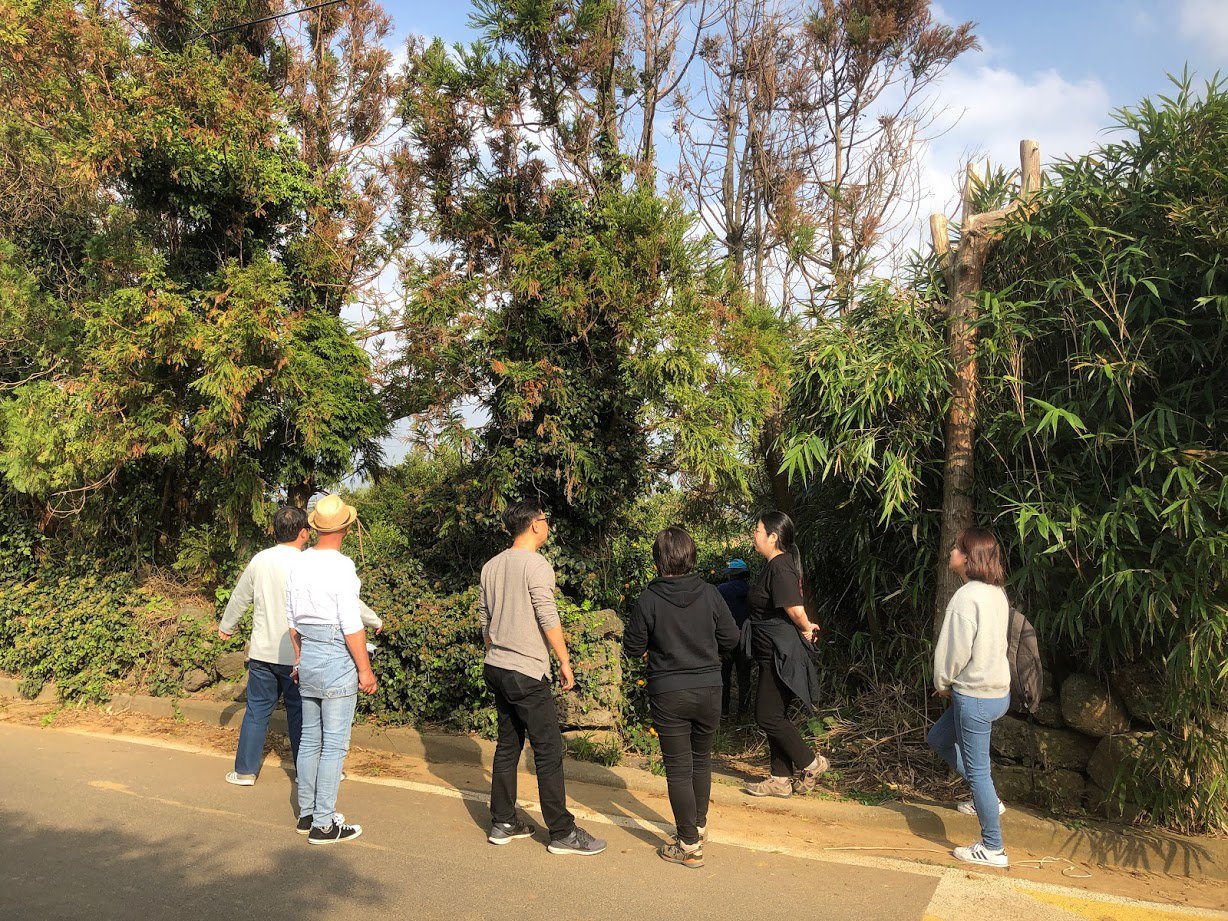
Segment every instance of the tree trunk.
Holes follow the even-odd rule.
[[[932,215],[930,223],[934,251],[946,265],[949,296],[949,320],[947,341],[953,369],[952,397],[944,425],[945,447],[943,498],[932,635],[936,638],[941,629],[947,604],[962,580],[948,569],[948,559],[959,532],[975,523],[974,493],[975,483],[974,457],[978,379],[976,347],[978,308],[976,297],[981,289],[984,267],[1001,221],[1015,208],[1028,206],[1040,185],[1040,155],[1038,142],[1026,139],[1020,143],[1021,181],[1019,194],[1009,206],[999,211],[980,214],[973,213],[972,195],[980,180],[970,166],[964,186],[960,241],[955,253],[949,253],[945,215]]]
[[[960,262],[954,273],[955,288],[950,301],[947,341],[954,369],[952,396],[945,423],[945,453],[941,533],[939,549],[934,635],[940,630],[947,603],[961,583],[960,577],[947,568],[948,558],[959,532],[974,523],[973,489],[975,485],[974,454],[978,368],[975,355],[977,306],[974,294],[980,289],[984,261],[989,249],[989,237],[985,234],[973,234],[961,241]]]

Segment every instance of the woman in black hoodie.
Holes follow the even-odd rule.
[[[624,648],[632,659],[647,655],[651,715],[660,741],[670,800],[678,831],[677,839],[659,849],[661,858],[691,868],[701,867],[711,785],[711,749],[720,720],[722,679],[721,657],[736,646],[740,634],[728,607],[717,589],[692,572],[696,564],[696,545],[683,528],[671,527],[657,534],[652,555],[659,575],[636,600],[624,633]]]

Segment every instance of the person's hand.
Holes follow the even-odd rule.
[[[575,685],[575,680],[573,672],[569,662],[567,663],[560,663],[559,669],[560,673],[560,689],[564,691],[571,690]]]
[[[375,628],[374,634],[377,636],[381,635],[384,629],[382,623],[379,627]]]
[[[821,628],[817,623],[808,623],[807,627],[803,631],[803,636],[808,640],[813,643],[817,642],[818,640]]]
[[[951,695],[950,689],[945,689],[939,690],[935,689],[934,696],[945,699],[949,699]]]
[[[296,686],[299,682],[299,668],[297,664],[292,668],[290,676]]]
[[[375,675],[371,669],[366,669],[359,672],[358,677],[359,690],[369,695],[374,694],[377,689],[378,684]]]
[[[223,640],[226,641],[230,640],[234,634],[225,632],[219,627],[217,631],[218,636]]]

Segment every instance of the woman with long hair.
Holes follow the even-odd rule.
[[[750,587],[749,652],[759,667],[755,721],[767,736],[770,758],[770,777],[744,788],[750,795],[787,797],[812,791],[819,776],[829,767],[827,759],[811,750],[788,715],[789,704],[799,700],[806,709],[812,708],[817,688],[814,644],[821,628],[810,621],[803,603],[802,574],[793,521],[781,511],[770,511],[759,518],[753,536],[754,547],[767,563]]]
[[[727,605],[718,590],[695,574],[696,546],[690,535],[681,527],[670,527],[658,533],[651,552],[659,575],[637,599],[624,632],[624,649],[633,660],[646,654],[648,666],[647,686],[653,723],[660,741],[670,802],[676,819],[677,838],[659,849],[661,858],[688,868],[702,867],[711,784],[711,751],[721,715],[721,656],[736,647],[739,631]]]
[[[1005,592],[1001,549],[995,536],[986,529],[972,527],[964,529],[957,537],[947,566],[965,581],[948,604],[934,654],[935,694],[952,703],[927,734],[930,746],[969,784],[973,802],[960,805],[961,812],[974,811],[980,821],[982,839],[967,847],[953,849],[955,858],[971,863],[1004,868],[1010,865],[1002,841],[1000,816],[1005,809],[996,792],[991,775],[990,742],[993,722],[1005,715],[1010,704],[1010,673],[1008,655],[1009,604]]]

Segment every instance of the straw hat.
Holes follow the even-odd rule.
[[[320,533],[330,533],[342,530],[355,522],[358,516],[356,508],[345,503],[339,495],[329,494],[320,499],[315,505],[308,517],[310,526]]]

